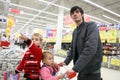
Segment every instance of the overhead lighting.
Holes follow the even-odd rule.
[[[38,1],[48,4],[50,4],[54,6],[62,8],[67,10],[71,10],[69,8],[59,5],[58,5],[54,3],[43,0],[38,0]]]
[[[15,23],[15,25],[25,25],[22,23]]]
[[[118,23],[120,23],[120,21],[118,21],[112,18],[105,15],[102,16],[109,19],[110,19]]]
[[[18,22],[20,21],[16,19],[15,22],[19,23]]]
[[[25,20],[24,22],[23,20],[21,21],[17,19],[15,22],[16,23],[21,23],[25,24]]]
[[[102,23],[101,22],[94,19],[90,20],[93,21],[94,21],[98,23]]]
[[[48,2],[44,0],[37,0],[40,1],[44,3],[53,5],[57,7],[59,7],[65,9],[70,10],[70,9],[63,6],[59,5],[49,2]],[[93,18],[106,23],[108,24],[112,24],[108,22],[99,18],[92,16],[91,17]],[[89,14],[89,16],[90,16],[90,15]]]
[[[89,0],[84,0],[84,1],[93,5],[99,8],[101,8],[101,9],[106,11],[119,17],[120,17],[120,15],[110,10],[99,5]]]
[[[50,18],[41,16],[38,16],[38,17],[50,20],[55,21],[57,21],[57,19]],[[27,13],[24,12],[23,14],[27,15],[34,16],[33,14]]]
[[[46,29],[46,26],[42,25],[41,26],[35,25],[29,25],[29,28],[35,28]],[[24,25],[16,25],[16,27],[22,27]]]
[[[41,11],[42,12],[46,13],[45,8],[46,10],[48,7],[49,6],[45,7],[44,9],[40,10],[39,10],[32,8],[30,9],[37,10],[39,12],[37,14],[32,17],[34,18],[32,18],[25,24],[23,24],[25,25],[21,27],[17,32],[21,31],[22,29],[30,23],[32,22],[30,21],[33,21],[36,17],[40,15]],[[55,16],[59,16],[57,15],[58,14],[54,15],[54,13],[49,13],[51,12],[48,13],[47,11],[47,13]],[[30,7],[20,6],[19,7],[29,8]],[[10,4],[12,5],[19,6],[15,4],[14,4]],[[13,36],[15,34],[14,32]]]
[[[30,23],[29,22],[28,26],[32,25],[37,26],[39,26],[40,29],[41,26],[45,26],[45,27],[49,25],[42,24],[38,23],[40,24],[36,23],[32,23],[34,22]],[[23,26],[25,24],[21,23],[21,20],[20,22],[15,24],[16,26],[20,25],[18,26]],[[50,24],[48,24],[54,26],[56,25]]]
[[[16,6],[27,9],[39,12],[41,12],[55,16],[59,16],[56,14],[45,11],[40,10],[33,8],[28,7],[16,4],[10,3],[10,5]]]
[[[25,19],[26,20],[30,20],[32,18],[27,18],[23,17],[10,14],[8,14],[17,18]],[[56,24],[54,23],[45,21],[41,20],[43,21],[37,20],[32,20],[35,21],[44,23],[51,24]],[[24,21],[20,21],[18,22],[22,22]]]
[[[87,15],[91,17],[92,18],[105,23],[110,24],[112,24],[110,22],[103,20],[94,16],[93,16],[86,14]]]
[[[30,25],[29,29],[30,28],[37,28],[42,29],[46,29],[46,26],[36,26]]]
[[[0,1],[8,3],[10,3],[10,0],[0,0]]]
[[[30,23],[28,24],[38,25],[42,26],[40,25],[46,26],[48,25],[40,24],[34,23]],[[51,25],[50,23],[49,25]],[[54,24],[54,26],[55,26],[55,25]]]
[[[36,24],[31,24],[28,26],[31,26],[36,27],[36,26],[40,28],[42,27],[46,27],[47,25],[40,24],[34,25]],[[15,26],[19,26],[17,27],[22,26],[23,26],[23,24],[18,24]]]
[[[23,17],[10,14],[8,14],[8,15],[19,18],[29,20],[31,18],[27,18]]]
[[[96,17],[92,16],[92,18],[103,22],[108,24],[112,24],[111,23],[101,19]]]

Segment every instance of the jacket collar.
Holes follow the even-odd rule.
[[[80,27],[83,27],[85,22],[83,21],[78,27],[77,25],[78,30]]]

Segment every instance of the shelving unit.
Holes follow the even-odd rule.
[[[0,48],[1,49],[0,52],[0,80],[3,80],[4,76],[4,73],[7,72],[11,72],[15,70],[17,65],[18,65],[22,57],[21,58],[20,54],[23,50],[19,48],[19,46],[14,45],[16,46],[12,47],[10,46],[9,48],[3,49],[5,48]],[[21,75],[21,79],[23,75],[22,76],[22,72],[20,75]]]
[[[108,44],[104,45],[103,50],[104,54],[103,59],[103,66],[106,66],[104,67],[115,69],[120,70],[120,48],[119,43],[114,43],[115,44],[111,43],[113,44]],[[117,46],[115,45],[117,44]]]

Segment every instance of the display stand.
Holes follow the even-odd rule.
[[[106,63],[107,64],[106,67],[109,68],[115,69],[118,70],[120,69],[120,54],[119,47],[120,49],[119,43],[108,43],[110,44],[106,43],[103,48],[104,55],[103,58],[103,65],[104,67]]]

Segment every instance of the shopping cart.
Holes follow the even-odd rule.
[[[4,73],[4,80],[20,80],[20,74],[13,74],[12,71],[7,71],[5,72]]]
[[[61,80],[70,80],[76,77],[77,73],[76,72],[72,72],[70,73],[65,75],[65,77]],[[61,68],[64,68],[65,71],[68,69],[64,66]],[[62,73],[61,71],[60,74]]]
[[[68,74],[67,74],[64,79],[61,80],[69,80],[75,77],[76,76],[76,72],[72,72]]]

